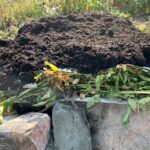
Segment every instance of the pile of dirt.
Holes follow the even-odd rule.
[[[135,64],[141,66],[145,65],[150,62],[150,36],[140,32],[134,27],[130,21],[120,19],[109,14],[90,14],[85,13],[81,14],[75,14],[60,16],[55,17],[43,18],[37,21],[34,21],[24,26],[20,29],[17,37],[12,41],[0,40],[0,66],[2,73],[17,74],[21,72],[26,72],[35,70],[43,68],[43,62],[46,60],[53,63],[59,67],[66,68],[72,68],[76,69],[81,72],[90,73],[95,73],[102,69],[108,68],[120,63],[126,63]]]

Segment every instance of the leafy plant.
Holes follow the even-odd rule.
[[[93,107],[96,103],[100,101],[100,98],[104,97],[105,98],[113,98],[114,100],[121,101],[127,101],[129,106],[127,110],[123,115],[122,120],[123,124],[126,125],[128,124],[130,115],[134,112],[139,111],[143,111],[147,110],[148,103],[150,102],[150,70],[145,69],[143,68],[128,64],[120,64],[122,65],[117,65],[116,67],[105,70],[100,71],[98,75],[97,76],[90,79],[87,83],[79,82],[79,84],[73,86],[74,89],[78,90],[87,96],[93,96],[93,98],[89,100],[87,104],[87,108]],[[96,96],[96,101],[95,98],[95,94]],[[85,77],[87,76],[86,74]]]
[[[18,95],[13,96],[1,102],[0,101],[0,106],[4,107],[4,113],[13,113],[13,107],[14,103],[18,102],[22,104],[28,104],[32,107],[31,111],[38,111],[42,109],[45,109],[49,107],[54,104],[56,100],[62,98],[59,94],[61,93],[64,97],[66,90],[76,91],[81,98],[81,95],[93,97],[87,102],[87,109],[92,107],[99,102],[101,98],[112,98],[117,101],[127,101],[129,106],[127,110],[124,114],[122,118],[123,124],[127,124],[129,120],[130,115],[134,112],[141,111],[145,111],[148,109],[147,107],[150,101],[150,70],[145,69],[140,67],[128,64],[121,64],[109,69],[100,71],[97,75],[87,74],[82,74],[75,72],[69,72],[63,71],[58,68],[52,64],[46,61],[44,70],[34,78],[38,81],[36,86],[32,84],[26,85],[27,89],[22,92]],[[3,96],[3,92],[1,95]]]
[[[146,14],[150,13],[150,1],[148,0],[116,0],[116,3],[114,5],[115,7],[119,7],[119,8],[123,10],[121,11],[127,12],[135,16],[140,15]]]

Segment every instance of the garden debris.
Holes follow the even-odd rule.
[[[18,95],[9,98],[1,102],[0,105],[4,107],[4,112],[5,114],[14,112],[14,109],[20,114],[32,111],[38,111],[45,110],[53,105],[57,100],[65,99],[71,94],[66,91],[72,92],[76,92],[79,97],[93,97],[88,101],[87,106],[89,108],[93,106],[98,102],[100,102],[100,98],[110,98],[119,101],[127,101],[131,109],[127,112],[135,111],[134,112],[142,110],[146,110],[150,101],[150,70],[141,67],[128,64],[120,64],[115,67],[105,70],[101,70],[97,75],[87,74],[83,74],[76,72],[66,72],[62,71],[58,68],[52,64],[46,61],[44,66],[48,66],[48,68],[44,68],[40,74],[40,78],[37,83],[37,88],[28,88],[23,91]],[[126,114],[125,118],[129,117],[129,112],[128,115]],[[126,118],[124,121],[128,121]],[[46,69],[46,73],[45,70]]]

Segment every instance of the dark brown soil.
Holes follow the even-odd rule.
[[[120,63],[128,63],[143,66],[150,62],[150,36],[142,33],[136,29],[134,27],[130,21],[120,19],[111,15],[105,14],[74,14],[70,15],[60,16],[56,17],[44,18],[26,25],[21,28],[17,37],[12,41],[0,40],[0,65],[1,71],[7,73],[11,74],[12,73],[17,75],[21,72],[25,72],[32,71],[37,69],[41,69],[43,65],[43,61],[47,60],[53,63],[59,67],[66,68],[74,68],[81,72],[90,73],[95,73],[102,69],[108,68]]]

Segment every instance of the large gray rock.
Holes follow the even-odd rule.
[[[121,118],[123,113],[126,111],[127,105],[123,104],[110,104],[102,103],[104,104],[99,104],[89,111],[88,118],[91,125],[91,134],[92,138],[93,150],[150,150],[150,112],[149,110],[146,114],[136,113],[131,116],[130,121],[127,127],[124,127],[121,122]]]
[[[54,145],[54,150],[92,150],[91,141],[90,131],[89,129],[88,122],[87,122],[85,114],[83,110],[78,108],[74,108],[73,106],[66,105],[59,103],[58,103],[54,106],[53,110],[53,114],[52,119],[53,117],[53,121]]]
[[[48,115],[47,114],[37,113],[30,113],[23,115],[11,120],[7,121],[1,125],[0,126],[0,150],[45,150],[46,147],[48,142],[49,137],[50,125],[50,119]]]

